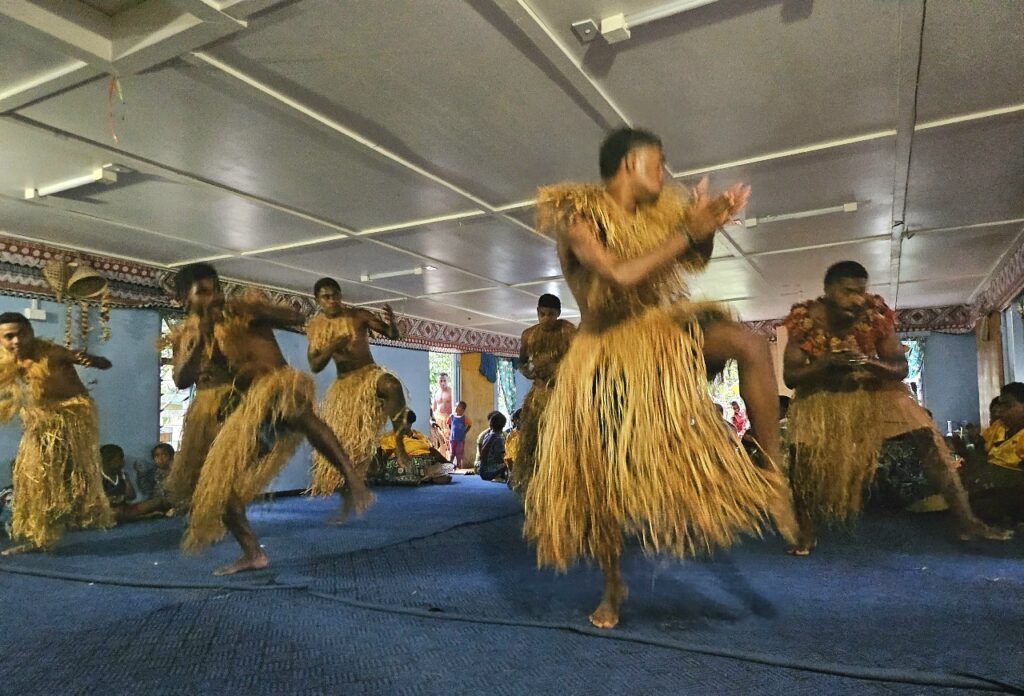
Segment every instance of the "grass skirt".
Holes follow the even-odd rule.
[[[93,401],[85,395],[39,406],[25,406],[21,412],[24,430],[12,472],[15,495],[12,520],[12,535],[42,549],[52,546],[68,528],[109,527],[114,526],[114,516],[102,487],[98,434],[98,419]]]
[[[846,392],[818,391],[807,394],[796,393],[789,410],[789,433],[795,453],[790,472],[794,497],[798,507],[818,521],[842,523],[856,516],[861,511],[864,490],[874,477],[883,443],[888,439],[917,430],[931,430],[938,452],[948,456],[948,449],[927,413],[913,398],[902,382],[880,389],[862,389]]]
[[[546,382],[535,381],[523,401],[519,428],[510,479],[510,487],[524,496],[536,469],[537,443],[540,421],[552,394],[553,384]]]
[[[778,474],[758,469],[724,428],[708,394],[699,320],[715,309],[682,300],[668,307],[651,308],[600,333],[580,331],[559,366],[558,379],[541,420],[537,451],[537,467],[527,491],[524,535],[536,544],[538,563],[564,570],[579,556],[599,558],[619,550],[622,530],[638,535],[647,550],[683,556],[730,545],[743,533],[759,533],[772,500],[782,482]]]
[[[246,504],[262,492],[291,456],[303,436],[300,432],[289,427],[289,423],[313,407],[315,400],[314,386],[311,377],[288,366],[283,366],[257,378],[243,394],[239,404],[224,422],[205,458],[192,499],[192,510],[183,545],[186,551],[198,551],[223,536],[225,531],[223,517],[230,500],[237,499]]]
[[[370,460],[376,451],[381,431],[387,419],[382,402],[378,395],[377,383],[382,375],[389,374],[387,370],[377,364],[370,364],[338,377],[329,388],[320,406],[320,415],[337,436],[343,449],[352,461],[356,471],[365,476]],[[344,483],[343,475],[318,452],[314,452],[312,481],[309,491],[315,495],[331,495]]]
[[[184,420],[181,442],[174,458],[172,468],[165,482],[165,488],[170,498],[177,505],[184,505],[188,503],[197,485],[203,465],[210,449],[222,426],[227,414],[228,400],[234,388],[230,383],[206,388],[196,388]]]

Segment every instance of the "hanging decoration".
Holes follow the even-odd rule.
[[[100,309],[101,338],[104,342],[109,341],[111,336],[110,321],[110,295],[109,288],[105,289],[101,300]]]
[[[73,342],[73,305],[67,302],[66,307],[65,316],[64,343],[65,347],[71,349]]]
[[[75,303],[79,305],[78,342],[84,349],[88,340],[88,336],[92,329],[90,321],[91,317],[90,303],[100,303],[101,334],[104,340],[108,340],[110,335],[109,324],[109,286],[108,281],[82,260],[70,260],[63,256],[51,258],[42,268],[42,275],[53,290],[58,302],[66,302],[65,321],[65,344],[69,347],[74,343],[73,308]]]
[[[87,350],[88,344],[88,336],[91,331],[90,320],[90,305],[84,300],[79,302],[79,346],[81,350]]]
[[[114,96],[116,94],[122,106],[124,105],[124,100],[122,86],[117,76],[111,76],[108,88],[107,120],[112,139],[115,144],[119,145],[119,138],[115,128],[113,111],[114,107]]]

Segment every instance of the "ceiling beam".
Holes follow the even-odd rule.
[[[905,220],[914,134],[917,121],[917,104],[926,8],[926,0],[907,0],[898,5],[899,21],[899,53],[897,99],[897,123],[895,143],[890,244],[890,274],[889,281],[891,306],[898,307],[902,244],[906,230]]]
[[[0,113],[12,111],[69,87],[104,74],[112,75],[137,73],[246,28],[246,22],[224,12],[209,0],[150,0],[110,17],[77,0],[6,0],[0,3],[0,16],[16,23],[34,43],[55,54],[68,57],[68,62],[60,68],[31,76],[22,83],[0,87]]]

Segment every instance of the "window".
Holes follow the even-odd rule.
[[[194,389],[178,389],[174,383],[173,376],[172,350],[169,339],[173,323],[164,318],[161,321],[160,383],[160,441],[168,443],[177,450],[180,444],[185,415]]]
[[[920,404],[924,405],[924,396],[922,374],[925,344],[925,338],[906,338],[901,340],[908,362],[908,373],[904,381],[908,386],[916,399]]]

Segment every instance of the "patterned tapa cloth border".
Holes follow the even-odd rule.
[[[16,239],[0,236],[0,292],[23,297],[55,300],[55,295],[42,274],[42,268],[50,259],[64,257],[83,260],[108,281],[110,293],[109,303],[111,307],[132,308],[153,308],[174,312],[181,309],[171,298],[174,272],[135,262],[83,252],[62,249],[37,242]],[[466,328],[418,318],[398,316],[402,337],[398,342],[374,337],[373,343],[391,346],[457,352],[486,352],[508,357],[516,357],[519,353],[519,338],[476,329]],[[316,304],[311,296],[262,287],[258,285],[224,281],[223,286],[227,296],[238,295],[254,287],[267,294],[272,301],[290,306],[309,316],[316,312]]]

